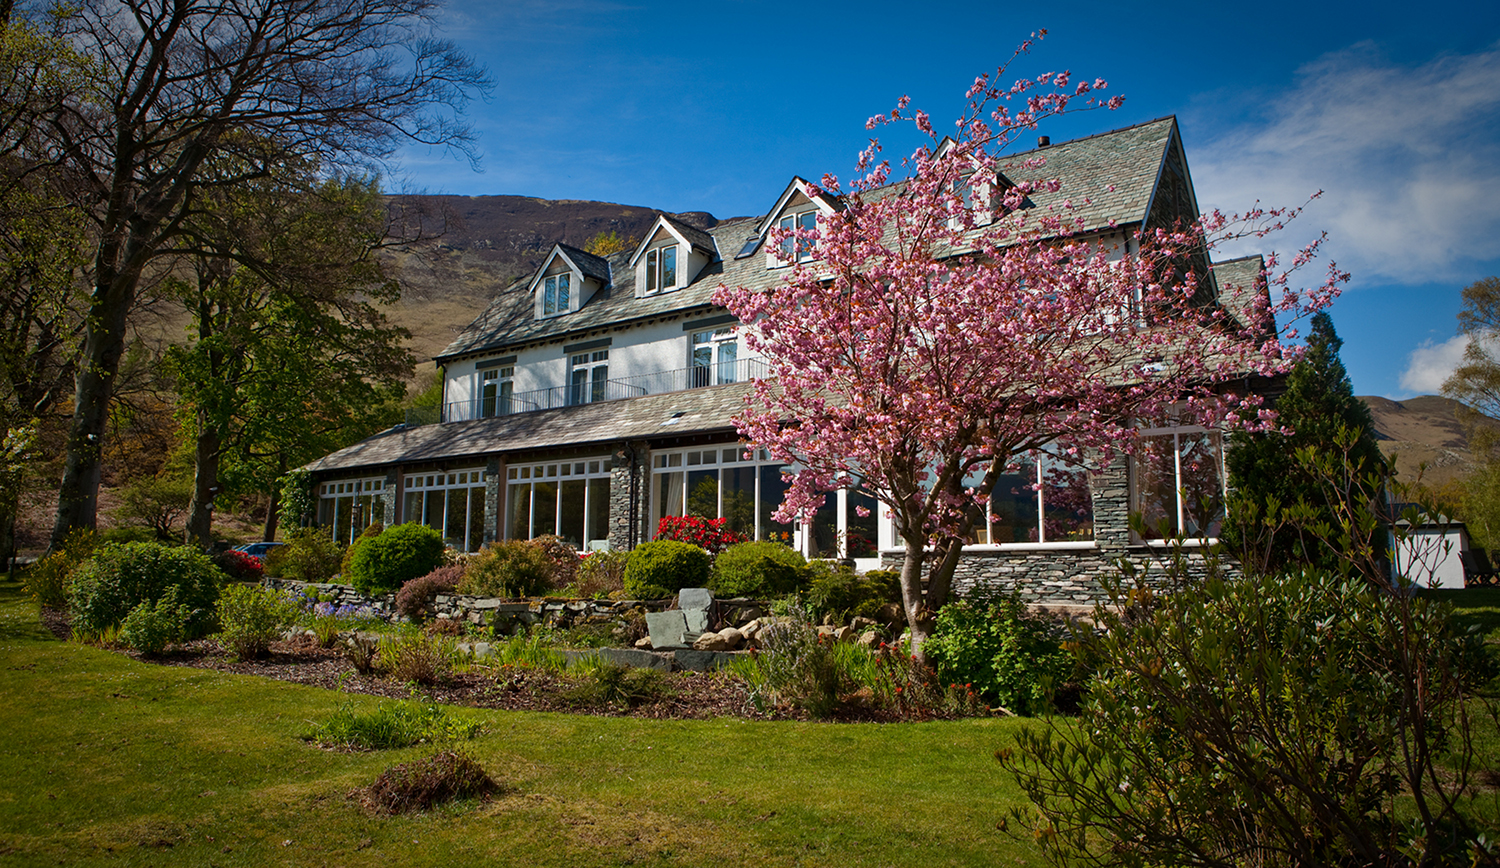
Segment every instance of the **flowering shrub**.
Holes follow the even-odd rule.
[[[242,582],[259,582],[265,573],[261,559],[241,551],[230,549],[218,553],[213,556],[213,563],[224,571],[231,581]]]
[[[655,540],[671,540],[688,543],[699,546],[715,557],[731,545],[745,541],[747,537],[728,528],[727,518],[706,519],[695,516],[664,516],[659,522]]]
[[[413,619],[423,617],[438,594],[453,593],[465,575],[465,566],[455,564],[440,567],[425,575],[411,580],[402,585],[394,600],[394,607],[400,615]]]

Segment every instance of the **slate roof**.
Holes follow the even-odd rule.
[[[692,245],[712,255],[716,255],[718,251],[714,238],[710,233],[685,224],[666,215],[662,215],[662,220],[667,223],[680,234]]]
[[[569,258],[576,264],[584,275],[593,278],[606,285],[610,283],[611,275],[610,260],[568,245],[559,243],[556,246],[566,253]]]
[[[1212,269],[1218,285],[1220,302],[1225,308],[1239,319],[1242,325],[1247,323],[1246,315],[1258,296],[1263,296],[1266,292],[1260,273],[1264,263],[1263,256],[1257,254],[1212,264]]]
[[[740,383],[463,422],[393,428],[305,465],[306,471],[323,472],[483,457],[550,448],[611,444],[624,440],[655,439],[672,436],[735,431],[731,419],[742,407],[752,384]]]
[[[755,236],[764,217],[741,217],[722,221],[707,232],[670,221],[694,245],[719,254],[687,287],[642,298],[635,298],[635,270],[628,265],[632,250],[601,257],[566,248],[582,269],[600,268],[607,282],[577,312],[538,320],[527,288],[531,278],[509,286],[436,358],[439,363],[469,354],[491,352],[527,343],[562,341],[637,320],[670,315],[683,315],[712,306],[712,296],[721,283],[755,289],[771,288],[781,283],[787,272],[779,268],[767,268],[762,249],[742,258],[735,258],[749,237]],[[1010,155],[999,160],[1003,173],[1013,181],[1060,179],[1063,187],[1055,194],[1041,189],[1028,197],[1034,207],[1053,211],[1070,201],[1069,216],[1082,219],[1083,231],[1105,230],[1113,224],[1143,223],[1176,130],[1176,118],[1166,117],[1126,128]],[[1021,164],[1035,156],[1046,160],[1041,167],[1027,168]]]

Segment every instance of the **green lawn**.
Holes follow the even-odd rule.
[[[138,663],[121,655],[51,639],[15,585],[0,582],[0,728],[0,864],[11,865],[529,865],[696,865],[729,862],[759,866],[1038,865],[1036,852],[996,831],[996,821],[1022,797],[991,757],[1022,723],[996,720],[897,725],[848,725],[719,721],[649,722],[580,716],[455,709],[452,714],[483,720],[487,732],[467,748],[511,792],[487,804],[471,804],[416,817],[378,818],[365,815],[346,795],[390,765],[422,754],[421,748],[370,754],[327,753],[300,740],[312,721],[324,719],[346,700],[373,706],[375,700],[243,676]]]

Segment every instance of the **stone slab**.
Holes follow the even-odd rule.
[[[688,629],[687,619],[681,610],[671,610],[663,612],[646,612],[646,621],[653,647],[658,650],[665,650],[684,647],[683,635]]]
[[[612,648],[602,648],[598,650],[598,655],[602,660],[619,665],[668,671],[672,670],[673,658],[671,654],[660,654],[638,649]]]
[[[679,608],[685,611],[694,609],[705,610],[709,609],[714,601],[714,594],[707,588],[684,588],[679,592],[678,599]]]

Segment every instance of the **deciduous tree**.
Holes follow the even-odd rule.
[[[87,208],[97,244],[90,275],[91,291],[53,543],[73,528],[94,525],[100,469],[99,449],[124,343],[126,320],[142,283],[184,228],[185,218],[205,194],[264,177],[288,159],[313,161],[328,173],[370,166],[409,140],[465,150],[470,137],[455,112],[471,94],[487,85],[484,73],[450,44],[432,36],[429,18],[437,5],[429,0],[353,0],[337,3],[302,3],[285,0],[85,0],[65,10],[58,31],[94,64],[88,99],[68,98],[58,111],[39,117],[23,159],[56,158],[69,179],[79,185],[74,200]]]
[[[812,261],[791,267],[785,283],[768,291],[724,287],[716,297],[750,327],[746,344],[768,357],[770,368],[737,423],[751,444],[798,468],[776,518],[810,517],[825,492],[859,482],[889,513],[905,550],[900,586],[917,656],[949,592],[964,540],[985,511],[995,481],[1027,450],[1051,449],[1099,463],[1136,444],[1135,420],[1158,420],[1170,413],[1205,424],[1258,422],[1258,399],[1225,385],[1230,379],[1282,373],[1287,366],[1270,317],[1303,305],[1321,306],[1336,292],[1336,271],[1309,298],[1288,288],[1290,270],[1269,275],[1278,304],[1261,303],[1247,324],[1216,305],[1205,270],[1213,242],[1228,235],[1262,235],[1281,224],[1289,213],[1256,211],[1238,220],[1214,213],[1195,226],[1163,227],[1140,233],[1127,257],[1076,234],[1079,222],[1065,209],[1050,214],[1023,207],[1029,194],[1059,182],[1003,184],[1004,150],[1039,121],[1077,108],[1119,105],[1119,98],[1101,99],[1104,81],[1076,83],[1068,73],[1048,74],[1004,88],[1005,67],[975,81],[952,139],[941,141],[924,112],[911,112],[907,99],[869,126],[910,120],[928,140],[905,161],[908,177],[896,184],[875,140],[860,158],[860,177],[846,190],[829,174],[810,193],[838,197],[841,205],[812,229],[773,230],[769,244],[816,245]],[[996,216],[987,224],[979,215],[992,207]],[[1313,251],[1304,250],[1292,267],[1303,264]]]
[[[376,254],[386,235],[385,211],[374,183],[355,179],[305,183],[308,167],[283,166],[266,182],[216,193],[185,221],[190,276],[171,281],[194,323],[192,339],[167,351],[193,444],[194,487],[186,528],[189,539],[208,546],[213,498],[226,487],[241,493],[273,494],[280,476],[292,467],[388,425],[413,361],[403,344],[410,333],[389,323],[379,306],[396,300],[400,289],[384,275]],[[268,515],[267,534],[275,534],[275,508]]]

